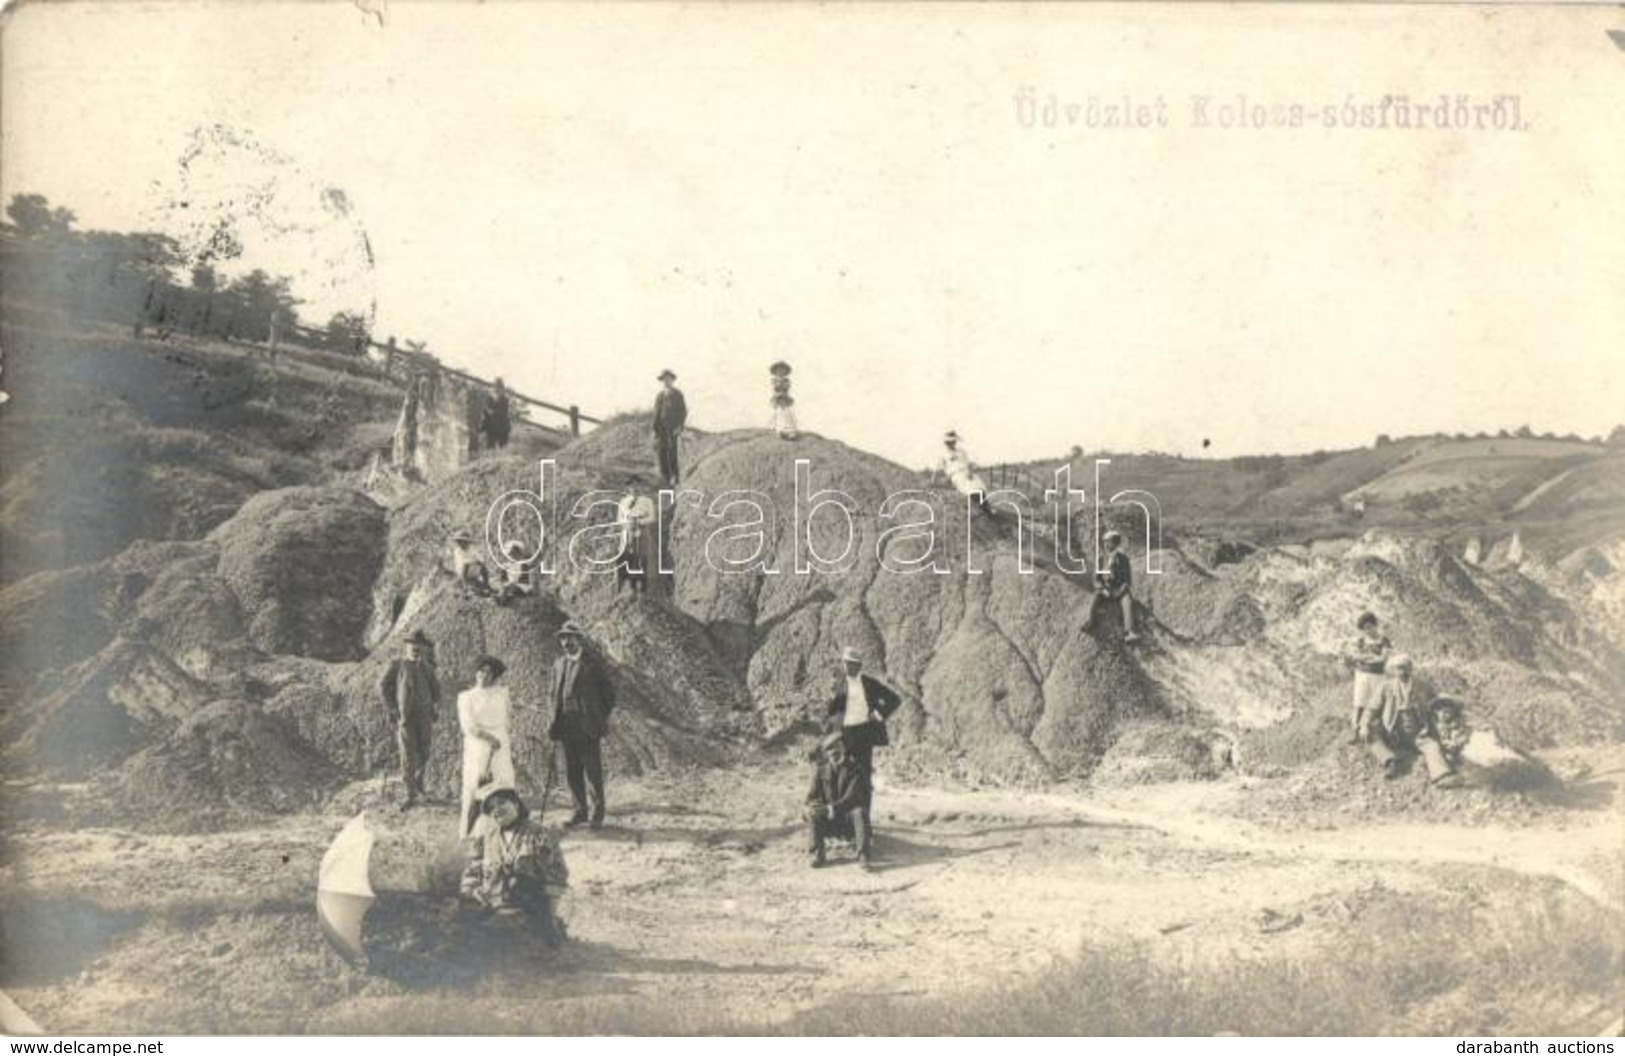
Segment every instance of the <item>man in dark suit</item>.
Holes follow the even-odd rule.
[[[667,368],[657,377],[663,386],[656,399],[653,417],[653,426],[659,472],[663,485],[673,487],[680,482],[679,439],[686,423],[687,411],[683,393],[675,387],[676,374]]]
[[[897,693],[880,681],[862,673],[863,659],[854,648],[844,648],[841,657],[844,673],[828,708],[828,721],[841,735],[845,752],[863,777],[862,815],[861,822],[865,832],[870,832],[873,769],[872,749],[889,745],[886,721],[900,707],[901,699]],[[860,856],[867,867],[868,853],[866,848]]]
[[[440,690],[433,663],[428,652],[433,643],[419,628],[405,641],[405,657],[392,661],[381,681],[380,688],[390,722],[395,728],[399,752],[400,769],[406,797],[399,809],[404,811],[414,806],[420,798],[428,800],[429,796],[424,786],[424,773],[429,759],[440,694]]]
[[[613,685],[601,662],[584,648],[586,638],[580,626],[568,620],[557,634],[563,653],[555,664],[550,685],[555,714],[549,731],[550,739],[563,745],[567,780],[576,808],[566,827],[575,827],[588,822],[593,829],[602,828],[605,812],[604,777],[600,743],[607,730],[607,721],[615,703]]]

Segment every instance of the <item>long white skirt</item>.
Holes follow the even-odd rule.
[[[488,743],[481,738],[465,735],[464,742],[459,838],[467,838],[474,822],[478,817],[479,806],[476,793],[483,783],[480,777],[489,770],[491,783],[515,787],[516,777],[509,741],[504,741],[502,747],[493,751]]]
[[[1354,708],[1375,711],[1381,707],[1381,692],[1385,679],[1385,675],[1357,670],[1354,673]]]

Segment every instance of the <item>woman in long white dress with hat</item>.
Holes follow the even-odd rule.
[[[991,512],[986,497],[988,486],[982,476],[975,471],[968,452],[963,448],[958,433],[950,429],[944,436],[945,452],[942,465],[943,471],[954,488],[971,499],[984,511]]]
[[[792,368],[787,362],[780,360],[770,366],[772,393],[771,402],[771,426],[781,439],[794,440],[799,439],[799,430],[794,409],[795,400],[790,393]]]
[[[479,788],[488,784],[514,787],[515,779],[510,733],[511,700],[508,688],[496,684],[505,672],[505,665],[494,656],[482,656],[475,663],[475,686],[458,694],[457,715],[463,738],[463,766],[459,821],[459,838],[467,838],[480,812]]]

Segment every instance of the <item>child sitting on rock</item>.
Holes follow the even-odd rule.
[[[474,537],[466,530],[459,530],[451,538],[453,575],[463,587],[483,596],[493,594],[486,565],[473,551]]]

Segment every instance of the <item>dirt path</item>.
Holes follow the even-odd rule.
[[[1367,864],[1466,865],[1500,869],[1530,877],[1558,879],[1603,907],[1625,912],[1625,891],[1618,883],[1617,871],[1625,844],[1618,810],[1601,811],[1558,827],[1463,826],[1398,822],[1284,836],[1227,815],[1224,807],[1248,786],[1244,781],[1215,794],[1211,786],[1174,784],[1108,795],[1077,808],[1088,818],[1154,828],[1193,846],[1232,850],[1253,855]]]
[[[717,1021],[780,1022],[852,994],[932,997],[1029,975],[1088,944],[1132,943],[1181,961],[1309,955],[1335,942],[1370,903],[1438,889],[1440,877],[1491,893],[1523,876],[1553,878],[1618,909],[1608,869],[1619,860],[1618,812],[1591,812],[1548,827],[1479,830],[1410,823],[1291,835],[1265,831],[1224,814],[1248,790],[1245,780],[1065,794],[879,787],[877,803],[879,870],[865,874],[843,854],[827,870],[808,869],[799,806],[805,775],[802,764],[776,763],[738,770],[656,775],[612,785],[611,825],[600,833],[566,837],[573,889],[566,910],[575,942],[548,964],[514,973],[449,960],[410,978],[359,974],[343,966],[324,945],[310,911],[316,862],[343,817],[301,817],[257,830],[188,837],[96,831],[23,833],[9,847],[3,875],[13,945],[48,943],[53,953],[9,989],[20,1006],[51,1030],[415,1032],[474,1029],[495,1021],[516,1032],[556,1028],[576,1012],[624,1014],[628,1031],[684,1029],[676,1010],[693,1010],[695,1029],[716,1029]],[[447,812],[369,815],[380,837],[374,881],[381,891],[412,885],[453,824]]]

